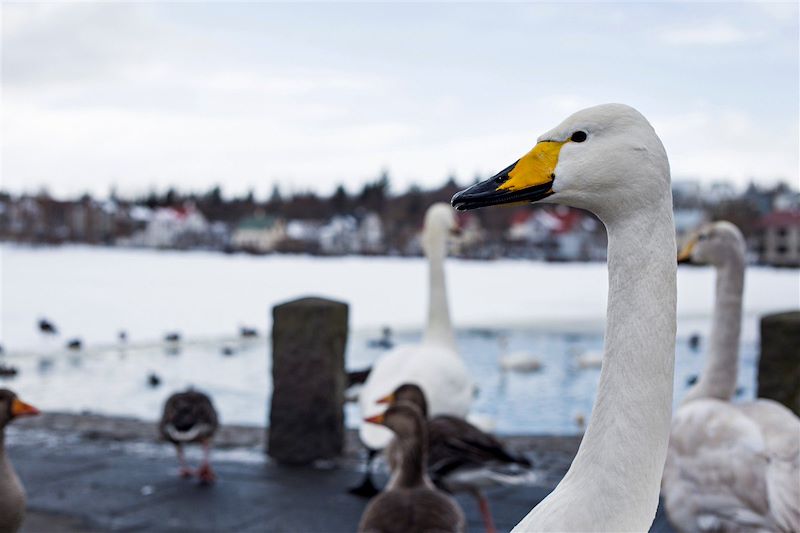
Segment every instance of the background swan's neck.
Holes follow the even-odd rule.
[[[738,372],[738,362],[745,266],[743,258],[736,258],[717,268],[715,300],[709,348],[704,368],[697,383],[687,394],[683,402],[687,402],[697,398],[716,398],[729,401],[735,392]]]
[[[455,338],[450,317],[445,276],[444,265],[446,242],[442,242],[440,249],[427,251],[429,270],[429,293],[427,326],[422,341],[427,344],[434,344],[455,349]]]
[[[540,530],[647,531],[655,515],[670,431],[674,365],[676,289],[676,251],[671,196],[668,192],[659,205],[625,217],[605,221],[609,238],[608,252],[609,290],[604,358],[597,395],[590,422],[576,457],[565,477],[553,493],[531,512],[519,528]]]

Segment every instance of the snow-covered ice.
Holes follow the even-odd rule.
[[[235,337],[240,325],[256,326],[264,334],[271,326],[270,309],[274,304],[303,295],[320,295],[349,302],[352,335],[348,347],[348,367],[367,366],[380,352],[367,348],[367,342],[384,324],[393,327],[406,342],[417,338],[425,316],[426,265],[423,259],[393,258],[222,255],[217,253],[132,250],[79,246],[40,248],[5,245],[0,246],[1,305],[0,338],[9,362],[22,368],[20,376],[6,383],[43,408],[133,415],[154,420],[167,393],[191,383],[210,391],[227,422],[264,424],[270,387],[267,339],[233,344],[238,353],[228,358],[220,354],[222,339]],[[481,390],[474,409],[495,418],[499,432],[575,433],[575,415],[589,415],[598,370],[579,370],[572,352],[601,348],[606,299],[606,269],[604,264],[560,264],[505,260],[489,262],[449,260],[447,270],[453,319],[459,331],[459,345]],[[747,271],[741,384],[753,395],[758,319],[761,314],[800,307],[800,275],[799,271],[754,267]],[[679,268],[679,339],[692,332],[708,333],[713,294],[713,272],[710,268]],[[476,330],[508,331],[510,351],[525,350],[538,354],[546,366],[539,374],[501,376],[496,362],[501,350],[497,338]],[[679,340],[676,388],[679,399],[686,377],[702,368],[702,356],[695,355]],[[191,343],[172,356],[156,343],[169,331],[180,331]],[[43,338],[35,326],[40,316],[53,320],[60,329],[59,338]],[[61,350],[67,338],[81,337],[87,348],[81,356]],[[110,350],[124,328],[134,350]],[[146,374],[157,372],[164,382],[156,390],[147,387]],[[357,422],[357,412],[348,409],[350,423]],[[54,354],[52,363],[41,362],[45,354]]]

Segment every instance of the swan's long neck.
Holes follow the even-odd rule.
[[[661,478],[670,433],[676,318],[676,267],[674,226],[672,216],[671,195],[667,192],[659,206],[619,218],[607,219],[609,288],[604,357],[597,394],[590,422],[577,454],[567,474],[552,494],[533,510],[519,528],[542,530],[647,531],[656,513]]]
[[[455,349],[455,338],[450,317],[444,267],[444,262],[446,254],[446,241],[436,243],[436,248],[427,252],[429,268],[429,293],[427,327],[422,342],[440,345]]]
[[[744,258],[736,257],[717,268],[716,291],[709,350],[704,368],[698,382],[686,395],[683,403],[698,398],[715,398],[728,401],[735,393],[738,370],[739,340],[740,336],[745,265]]]

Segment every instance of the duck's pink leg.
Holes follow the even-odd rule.
[[[198,471],[198,476],[202,484],[212,484],[216,479],[216,475],[213,470],[210,463],[210,440],[205,440],[202,445],[203,447],[203,460],[199,470]]]
[[[496,533],[488,501],[484,494],[480,491],[476,491],[475,496],[478,500],[480,511],[482,515],[485,525],[486,533]]]
[[[194,470],[189,467],[186,461],[182,444],[176,444],[176,450],[180,466],[179,471],[179,476],[186,479],[193,477],[195,474]]]

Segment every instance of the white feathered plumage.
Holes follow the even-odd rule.
[[[729,402],[736,388],[745,262],[745,244],[739,229],[727,222],[717,222],[704,227],[684,248],[679,259],[714,265],[717,270],[716,298],[708,359],[700,379],[689,392],[674,417],[667,460],[662,485],[662,493],[669,519],[681,532],[724,531],[767,531],[800,532],[800,419],[788,409],[774,401],[763,399],[741,404]]]
[[[423,246],[429,262],[429,286],[428,319],[425,334],[420,344],[400,346],[380,357],[374,365],[359,396],[359,401],[362,415],[366,417],[376,415],[386,408],[376,402],[391,393],[401,384],[412,383],[421,387],[428,399],[431,416],[443,414],[465,417],[469,410],[473,394],[473,385],[465,365],[457,351],[448,306],[444,267],[450,233],[457,228],[455,214],[450,206],[439,203],[431,206],[426,213],[423,232]],[[366,423],[361,425],[359,432],[362,442],[369,448],[375,450],[384,448],[392,438],[392,433],[383,426]]]

